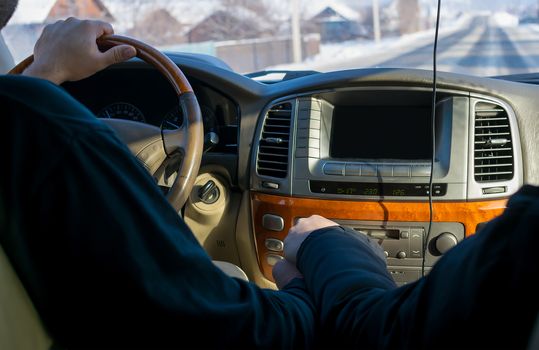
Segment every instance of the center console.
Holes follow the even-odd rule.
[[[379,240],[387,254],[390,270],[400,284],[415,280],[423,259],[422,245],[427,244],[425,263],[428,270],[445,251],[476,230],[474,226],[501,213],[503,205],[484,212],[471,220],[468,216],[479,204],[503,199],[516,191],[522,184],[522,169],[518,131],[513,110],[502,101],[485,96],[445,90],[439,91],[433,128],[430,89],[399,87],[374,87],[325,91],[284,98],[273,103],[264,112],[256,135],[251,174],[252,193],[288,198],[305,199],[306,208],[299,209],[292,203],[289,208],[253,203],[253,215],[261,268],[266,272],[282,256],[280,243],[297,217],[319,214],[356,229],[359,234],[367,234]],[[432,197],[438,210],[427,242],[429,186],[431,171],[433,180]],[[452,205],[464,209],[462,220],[449,213]],[[372,208],[370,212],[351,215],[357,206]],[[344,208],[342,212],[332,212],[331,205]],[[442,208],[449,211],[446,216],[441,216]],[[409,208],[417,208],[415,213],[407,213]],[[391,203],[393,210],[383,210]]]

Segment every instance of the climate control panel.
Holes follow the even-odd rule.
[[[425,271],[428,272],[440,257],[464,239],[464,226],[459,223],[437,222],[432,223],[430,236],[428,230],[429,222],[380,222],[366,221],[336,220],[339,224],[352,228],[359,234],[367,235],[378,242],[384,250],[387,260],[388,270],[397,284],[401,285],[412,282],[421,277],[423,258],[425,259]]]

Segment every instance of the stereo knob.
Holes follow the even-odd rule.
[[[399,259],[405,259],[406,257],[406,253],[403,251],[399,251],[396,256]]]
[[[444,254],[449,250],[458,244],[458,240],[455,235],[449,232],[444,232],[437,237],[435,243],[436,250],[437,250],[439,254]]]

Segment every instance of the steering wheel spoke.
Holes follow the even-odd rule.
[[[163,142],[165,149],[166,155],[172,156],[178,153],[185,154],[188,147],[188,131],[184,124],[180,128],[173,130],[163,130],[162,133],[163,138]]]

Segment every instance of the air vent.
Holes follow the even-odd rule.
[[[514,175],[514,157],[510,125],[507,112],[500,106],[496,104],[487,102],[478,102],[475,107],[475,127],[474,170],[475,180],[481,183],[511,180]]]
[[[292,103],[281,103],[270,108],[265,117],[264,124],[258,150],[257,169],[259,175],[269,176],[279,178],[286,178],[288,171],[288,159],[290,139],[290,134],[292,110]]]

